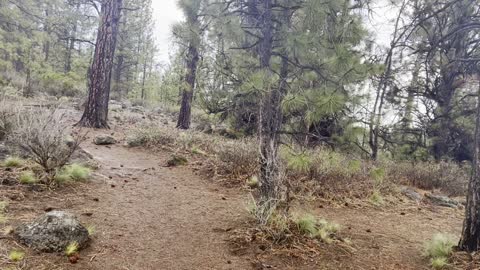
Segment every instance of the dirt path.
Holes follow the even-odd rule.
[[[116,145],[111,147],[97,146],[86,142],[83,149],[89,153],[102,165],[98,173],[104,176],[106,184],[100,186],[101,189],[96,191],[100,197],[94,211],[91,222],[97,225],[98,236],[90,249],[99,253],[92,261],[82,265],[83,268],[92,269],[242,269],[248,269],[248,263],[230,255],[225,241],[228,236],[227,231],[240,217],[243,212],[243,200],[240,195],[232,191],[227,194],[219,194],[210,183],[195,175],[188,169],[164,167],[166,156],[153,155],[139,149],[131,149]]]
[[[345,248],[340,245],[326,245],[309,255],[307,249],[302,260],[297,257],[287,255],[278,247],[264,249],[253,242],[243,254],[234,255],[227,241],[238,228],[244,227],[248,218],[245,209],[247,194],[236,189],[223,188],[202,176],[195,175],[191,167],[168,168],[164,166],[169,156],[167,152],[155,152],[150,149],[128,148],[118,144],[110,146],[95,146],[90,138],[81,146],[101,165],[91,182],[62,187],[59,191],[37,192],[5,187],[0,190],[0,198],[9,202],[9,225],[13,226],[31,220],[49,209],[60,209],[75,213],[84,224],[96,226],[96,233],[90,246],[82,251],[79,264],[71,265],[62,254],[37,254],[22,247],[12,240],[0,238],[0,269],[24,269],[47,270],[73,269],[80,270],[134,270],[233,269],[237,270],[254,269],[350,269],[354,270],[363,269],[395,270],[400,269],[429,269],[427,260],[421,256],[423,243],[435,233],[444,232],[459,236],[463,217],[463,210],[437,207],[409,202],[390,208],[356,207],[352,205],[338,208],[318,205],[306,205],[307,210],[313,209],[318,216],[342,225],[341,235],[351,240],[351,247]],[[4,266],[18,266],[5,260],[7,251],[18,248],[28,251],[27,257],[19,268],[4,268]],[[118,126],[112,130],[119,140],[123,135],[122,130]],[[93,131],[89,137],[95,136],[100,131]]]

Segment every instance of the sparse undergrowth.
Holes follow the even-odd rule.
[[[286,174],[290,187],[290,191],[296,194],[311,194],[315,196],[337,200],[354,199],[366,199],[376,206],[382,206],[389,203],[387,194],[396,194],[398,190],[397,185],[410,185],[427,189],[441,189],[448,195],[464,195],[468,178],[468,166],[461,166],[451,162],[419,162],[415,164],[405,161],[395,161],[382,160],[375,162],[364,160],[355,156],[332,151],[324,148],[319,148],[299,151],[291,148],[283,147],[281,151],[281,158],[286,169]],[[127,142],[131,147],[140,146],[152,147],[160,146],[171,150],[176,153],[180,152],[200,157],[208,161],[205,166],[210,166],[209,172],[223,179],[231,185],[244,183],[249,187],[255,189],[259,185],[257,177],[259,169],[258,145],[254,139],[227,139],[223,137],[194,131],[180,131],[167,127],[157,127],[150,125],[135,127],[128,135]]]
[[[39,180],[49,185],[55,183],[55,175],[59,169],[65,166],[68,162],[73,154],[78,148],[80,143],[85,139],[85,135],[80,132],[74,132],[70,133],[65,120],[65,115],[57,109],[40,108],[40,109],[31,108],[20,111],[16,111],[12,129],[7,138],[10,142],[31,158],[31,160],[39,165],[43,168],[45,175]],[[19,164],[18,160],[6,160],[6,164],[15,165]]]

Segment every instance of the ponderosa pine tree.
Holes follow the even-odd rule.
[[[181,105],[177,124],[177,128],[182,129],[189,129],[191,121],[191,110],[197,74],[198,63],[200,59],[200,54],[199,56],[201,37],[203,31],[200,20],[200,13],[203,1],[199,0],[181,0],[177,3],[182,10],[186,18],[186,22],[182,25],[177,25],[174,30],[174,34],[183,41],[186,45],[185,63],[186,67],[184,82],[181,86]]]
[[[111,77],[117,37],[119,29],[119,23],[122,5],[122,0],[106,0],[102,3],[100,24],[98,30],[95,52],[91,67],[89,73],[89,92],[84,113],[78,125],[86,127],[99,128],[109,128],[107,121],[108,117],[108,105],[109,101]]]

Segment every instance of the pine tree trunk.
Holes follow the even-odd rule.
[[[108,107],[112,69],[117,37],[122,4],[122,0],[106,0],[102,3],[101,22],[98,32],[94,57],[91,68],[88,100],[87,101],[84,113],[79,123],[80,126],[98,128],[108,128],[107,117],[108,119]]]
[[[271,85],[271,76],[270,63],[272,55],[273,41],[273,27],[272,0],[263,1],[262,14],[260,23],[261,27],[262,39],[259,49],[260,65],[265,73],[264,93],[261,102],[261,106],[259,116],[259,133],[260,155],[260,196],[259,205],[263,214],[261,222],[265,222],[269,214],[275,209],[278,202],[280,190],[280,182],[281,180],[278,156],[279,142],[279,133],[282,121],[282,115],[281,106],[282,94],[278,85]]]
[[[199,57],[198,49],[192,44],[189,47],[187,59],[187,73],[185,79],[186,84],[183,91],[182,96],[181,106],[178,120],[177,124],[177,128],[182,129],[189,129],[191,121],[191,104],[193,99],[193,95],[195,84],[196,74]]]
[[[480,250],[480,72],[478,75],[479,84],[478,93],[479,95],[477,103],[476,121],[476,126],[474,140],[474,151],[473,168],[471,178],[469,184],[467,196],[467,203],[465,211],[465,217],[462,234],[459,245],[460,250],[471,252]]]

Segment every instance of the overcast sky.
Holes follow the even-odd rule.
[[[176,4],[177,0],[153,0],[152,2],[154,13],[154,17],[156,24],[156,28],[155,33],[158,49],[159,47],[158,59],[164,63],[168,62],[169,58],[170,47],[172,46],[172,42],[171,27],[173,24],[182,20],[183,16],[181,12],[178,8]]]
[[[183,20],[183,16],[176,4],[177,0],[153,0],[152,2],[154,13],[154,17],[156,24],[155,34],[157,43],[159,50],[157,59],[166,64],[169,60],[169,53],[171,52],[172,42],[171,26],[175,23]],[[392,22],[396,15],[396,11],[390,8],[386,8],[385,0],[374,1],[374,11],[367,24],[371,31],[375,33],[377,37],[377,43],[387,47],[390,41],[390,35],[393,29]]]

